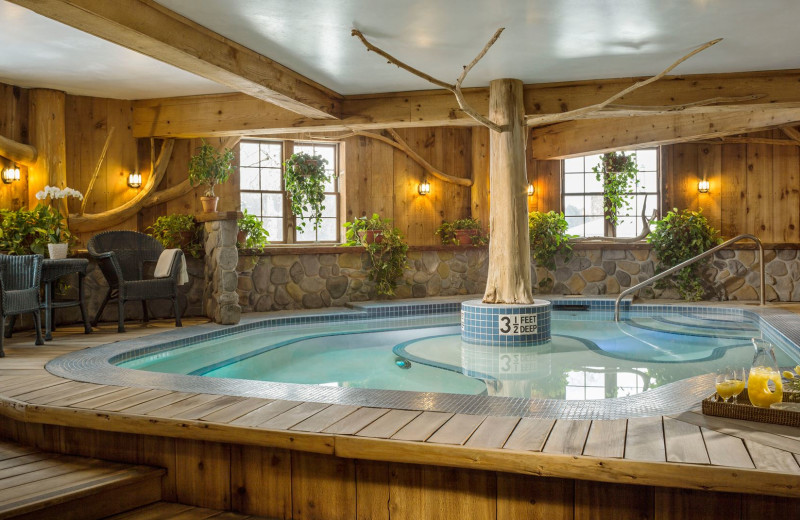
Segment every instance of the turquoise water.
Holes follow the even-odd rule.
[[[748,319],[728,315],[702,319],[691,315],[637,316],[616,324],[607,312],[554,311],[552,315],[552,342],[534,347],[486,347],[467,344],[460,341],[460,318],[458,314],[303,325],[258,330],[175,349],[121,363],[122,367],[159,372],[343,387],[534,398],[599,399],[637,394],[676,380],[717,371],[723,366],[750,367],[753,355],[752,339],[765,337],[756,324]],[[779,365],[792,366],[799,361],[789,356],[791,349],[776,338],[765,338],[775,343]]]

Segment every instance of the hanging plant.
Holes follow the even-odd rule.
[[[654,222],[655,228],[647,238],[659,262],[657,270],[661,272],[693,257],[717,245],[721,242],[718,231],[710,225],[701,210],[693,211],[688,209],[681,211],[674,209],[666,214],[661,220]],[[701,280],[702,269],[711,259],[704,259],[684,268],[674,275],[671,280],[675,285],[682,298],[694,301],[698,300],[703,296],[704,290]],[[665,286],[660,281],[657,286]]]
[[[291,197],[291,212],[299,218],[296,224],[297,231],[303,231],[307,220],[311,222],[315,231],[319,229],[322,219],[322,211],[326,208],[323,204],[324,199],[325,183],[332,179],[326,174],[325,165],[329,162],[320,155],[312,155],[303,152],[292,155],[284,164],[284,175],[285,189]]]
[[[618,216],[621,210],[632,208],[626,198],[638,183],[638,168],[635,154],[626,155],[622,152],[612,152],[601,155],[601,163],[591,169],[596,175],[596,180],[603,182],[604,198],[603,204],[605,216],[615,231],[618,223]]]

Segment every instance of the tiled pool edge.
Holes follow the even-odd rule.
[[[109,385],[154,388],[184,392],[205,393],[428,411],[509,416],[573,419],[612,419],[683,412],[694,406],[708,394],[713,385],[713,376],[705,375],[682,380],[633,396],[605,400],[575,401],[497,397],[343,388],[155,373],[121,368],[110,364],[110,360],[128,359],[145,352],[154,352],[245,331],[273,326],[386,317],[394,317],[455,312],[460,304],[460,298],[448,298],[426,303],[420,301],[354,304],[351,309],[297,312],[275,312],[262,315],[246,315],[238,326],[207,324],[184,329],[175,329],[144,338],[127,340],[80,351],[54,359],[45,368],[55,375],[80,381]],[[710,307],[706,304],[638,304],[632,307],[634,313],[655,312],[670,314],[690,311],[699,314],[748,316],[755,318],[771,332],[789,340],[796,348],[800,341],[800,316],[781,309],[738,306]],[[589,305],[598,310],[613,309],[614,300],[607,298],[563,298],[550,298],[562,304]]]

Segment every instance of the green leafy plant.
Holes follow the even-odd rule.
[[[44,254],[49,243],[65,243],[72,244],[76,240],[68,228],[63,217],[57,209],[47,205],[39,204],[32,210],[21,209],[17,210],[0,210],[0,250],[19,255],[26,254]]]
[[[296,225],[297,230],[302,231],[306,223],[305,219],[308,218],[311,222],[315,231],[319,228],[322,220],[322,211],[326,208],[323,204],[324,199],[325,183],[332,179],[326,174],[325,165],[329,162],[320,155],[312,155],[302,152],[292,155],[284,164],[284,176],[285,188],[291,198],[291,210],[294,215],[300,217]]]
[[[465,230],[470,232],[469,237],[470,243],[475,246],[486,245],[488,242],[488,235],[483,232],[479,220],[469,217],[468,218],[456,220],[451,223],[444,219],[435,234],[439,235],[442,245],[459,245],[461,242],[458,231]]]
[[[174,214],[160,217],[147,229],[152,230],[151,235],[163,245],[167,249],[179,248],[193,257],[198,258],[203,248],[201,237],[201,229],[192,215],[178,214]]]
[[[563,214],[552,211],[546,213],[534,211],[529,214],[529,233],[532,257],[537,266],[555,270],[555,256],[560,253],[571,255],[572,247],[568,240],[576,236],[567,234],[568,224]],[[548,279],[539,281],[540,286],[544,285]]]
[[[378,214],[374,214],[370,217],[360,217],[344,224],[346,231],[346,242],[342,245],[351,246],[363,246],[370,260],[369,280],[376,282],[376,290],[379,295],[392,296],[398,280],[402,276],[404,269],[408,268],[407,259],[408,245],[404,242],[404,238],[398,229],[394,227],[391,220],[382,218]],[[367,230],[380,231],[380,238],[370,242],[365,239]]]
[[[622,152],[610,152],[602,155],[600,163],[592,168],[597,180],[603,182],[604,196],[604,207],[605,217],[615,230],[618,223],[618,215],[621,209],[631,209],[627,197],[638,182],[638,168],[635,154],[626,155]]]
[[[654,222],[655,228],[647,238],[659,262],[658,271],[663,271],[695,256],[717,245],[721,242],[718,231],[711,226],[702,214],[702,210],[694,211],[688,209],[681,211],[674,209],[666,214],[661,220]],[[699,300],[703,295],[704,291],[701,278],[702,267],[708,263],[711,259],[703,259],[681,270],[673,276],[672,280],[682,298],[694,301]],[[664,283],[658,284],[663,287]]]
[[[244,232],[244,242],[237,240],[237,246],[241,249],[254,249],[263,250],[265,246],[269,243],[268,239],[269,235],[268,231],[264,229],[262,220],[244,210],[243,215],[237,222],[238,228],[240,233]]]
[[[234,152],[228,148],[219,153],[214,147],[203,140],[201,145],[197,154],[191,157],[189,164],[189,181],[192,186],[201,185],[205,185],[207,188],[205,192],[205,197],[215,197],[214,188],[217,184],[221,184],[227,181],[233,170]]]

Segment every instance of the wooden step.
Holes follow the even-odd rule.
[[[87,458],[60,455],[41,451],[30,447],[0,440],[0,518],[31,519],[54,518],[61,520],[89,520],[103,518],[161,500],[161,480],[165,470],[144,466],[135,466]]]
[[[107,520],[170,520],[179,518],[182,520],[268,520],[266,517],[254,516],[196,507],[188,506],[176,503],[162,502],[159,502],[130,511],[109,517]]]

